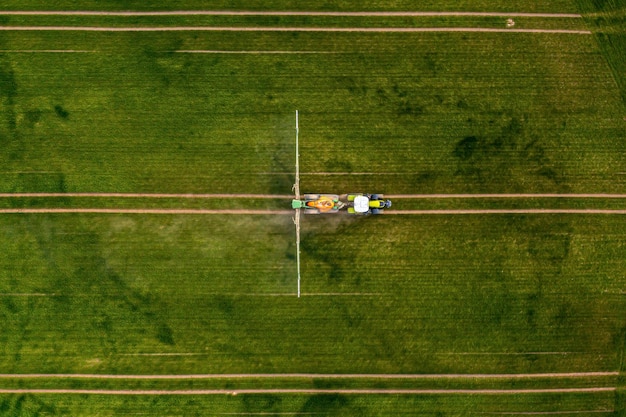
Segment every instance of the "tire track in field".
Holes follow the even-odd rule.
[[[20,49],[16,49],[12,50],[8,49],[0,50],[0,53],[95,53],[99,51],[95,50],[72,50],[70,49],[66,50],[51,49],[43,50],[45,49],[38,50],[30,49],[32,50]]]
[[[203,194],[181,193],[73,193],[0,193],[0,198],[63,198],[67,197],[78,198],[129,198],[164,199],[168,198],[195,199],[231,198],[244,199],[291,199],[295,197],[290,194],[261,194],[239,193],[219,193]],[[523,198],[594,198],[617,199],[626,199],[626,194],[592,193],[574,193],[570,194],[550,193],[522,193],[488,194],[386,194],[387,198],[400,199],[497,199],[504,198],[508,199]]]
[[[300,373],[288,373],[210,374],[77,374],[0,374],[0,379],[113,379],[148,380],[169,379],[173,380],[188,379],[316,379],[378,379],[383,380],[406,379],[515,379],[548,378],[552,379],[559,378],[579,378],[620,376],[618,371],[598,371],[596,372],[578,372],[544,373],[494,374],[334,374]]]
[[[97,214],[160,214],[183,215],[294,215],[294,210],[264,210],[242,209],[133,209],[111,208],[0,208],[0,214],[67,214],[74,213]],[[626,215],[626,210],[621,209],[507,209],[448,209],[444,210],[389,210],[384,212],[385,215],[477,215],[500,214],[562,214],[611,215]]]
[[[149,16],[318,16],[341,17],[455,17],[467,16],[480,17],[527,17],[550,18],[582,18],[581,14],[561,13],[526,13],[504,12],[449,12],[399,11],[382,11],[378,12],[356,11],[352,12],[312,11],[251,11],[219,10],[180,10],[176,11],[0,11],[0,15],[37,16],[128,16],[132,17]]]
[[[0,26],[0,31],[67,31],[90,32],[166,32],[185,31],[208,32],[325,32],[336,33],[340,32],[381,33],[414,33],[437,32],[457,32],[526,33],[561,34],[582,34],[589,35],[593,33],[588,30],[560,29],[535,29],[455,27],[422,27],[418,28],[402,27],[391,28],[387,27],[243,27],[221,26],[192,26],[114,27],[90,26]]]
[[[385,210],[384,215],[473,215],[511,214],[575,214],[598,215],[626,215],[626,210],[622,209],[441,209],[439,210]]]
[[[322,54],[341,54],[346,52],[336,51],[319,51],[311,50],[307,51],[303,50],[297,50],[293,51],[287,50],[165,50],[159,52],[186,54],[225,54],[242,55],[246,54],[251,55],[282,55],[291,55]],[[17,49],[13,50],[5,49],[0,51],[0,53],[97,53],[101,51],[95,50],[31,50]]]
[[[274,54],[278,55],[285,54],[283,55],[312,54],[341,54],[344,52],[336,51],[294,50],[226,50],[174,50],[170,51],[163,51],[168,52],[186,54],[232,54],[236,55],[238,54],[261,55],[266,54],[270,55]]]
[[[0,198],[62,198],[66,197],[81,198],[150,198],[161,199],[170,198],[193,199],[233,198],[242,199],[291,199],[294,195],[262,194],[247,194],[243,193],[237,194],[203,194],[181,193],[0,193]]]
[[[508,395],[531,394],[554,394],[616,392],[616,387],[591,387],[587,388],[558,388],[536,389],[424,389],[310,389],[289,388],[259,389],[204,389],[178,390],[104,389],[0,389],[0,394],[64,394],[93,395],[227,395],[250,394],[301,394],[312,395],[329,394],[352,395],[449,395],[453,394],[470,395]]]
[[[398,199],[483,199],[497,199],[504,198],[508,199],[523,198],[531,199],[536,198],[574,198],[578,199],[583,198],[626,199],[626,194],[616,194],[600,193],[596,194],[590,193],[566,194],[550,193],[539,193],[535,194],[529,193],[510,193],[508,194],[405,194],[385,195],[389,198]]]
[[[242,209],[134,209],[112,208],[5,208],[0,210],[0,214],[64,214],[75,213],[98,214],[158,214],[181,215],[293,215],[294,210],[264,210]]]

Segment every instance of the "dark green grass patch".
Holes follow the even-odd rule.
[[[200,210],[227,210],[231,209],[248,210],[290,210],[290,198],[272,198],[266,199],[244,198],[231,198],[226,196],[211,198],[123,198],[107,197],[103,198],[89,197],[61,197],[27,197],[23,198],[13,197],[0,200],[0,208],[35,208],[100,209],[104,208],[113,209],[168,209],[175,210],[179,209]]]
[[[398,378],[384,378],[377,375],[356,377],[335,375],[331,377],[321,374],[291,376],[278,374],[264,377],[235,377],[227,375],[212,375],[207,377],[195,374],[193,379],[182,375],[157,376],[143,375],[144,379],[135,379],[118,374],[118,378],[98,378],[90,374],[84,378],[68,375],[55,378],[48,376],[30,378],[26,376],[3,377],[0,381],[3,389],[74,390],[122,390],[138,392],[148,390],[158,391],[213,390],[236,391],[241,394],[243,390],[273,390],[277,392],[289,390],[301,390],[304,395],[306,390],[361,390],[436,390],[441,395],[455,390],[476,391],[494,390],[503,395],[502,391],[521,390],[579,389],[615,387],[616,375],[563,377],[547,376],[537,376],[532,378],[509,376],[503,378],[470,375],[459,379],[457,374],[447,378],[443,374],[434,378],[402,375]]]
[[[434,198],[412,199],[393,199],[389,194],[393,201],[392,210],[386,211],[390,215],[395,210],[455,210],[464,209],[473,210],[484,209],[488,210],[498,209],[507,210],[526,209],[567,210],[571,209],[578,210],[626,210],[626,201],[616,198],[612,199],[608,198],[514,198],[446,198],[440,199]],[[557,218],[554,214],[551,218]]]
[[[298,413],[339,416],[384,416],[390,413],[396,415],[461,416],[469,414],[488,415],[495,413],[549,413],[553,412],[579,414],[586,411],[592,415],[599,413],[610,413],[613,408],[613,393],[594,394],[506,395],[500,396],[478,395],[421,395],[413,396],[391,395],[278,395],[262,394],[258,395],[178,396],[142,396],[18,395],[3,397],[0,408],[18,417],[34,415],[69,415],[78,416],[143,414],[201,416],[206,415],[208,410],[215,415],[235,413],[277,415],[287,413]]]

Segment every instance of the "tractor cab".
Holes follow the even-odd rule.
[[[370,214],[381,214],[384,209],[391,207],[392,204],[390,200],[384,200],[382,194],[349,194],[348,199],[349,205],[348,212],[352,214],[359,214],[363,215]]]
[[[364,214],[364,213],[368,213],[370,209],[370,201],[368,197],[364,195],[360,195],[355,197],[353,201],[353,205],[355,213]]]

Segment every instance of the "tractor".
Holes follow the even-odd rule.
[[[365,215],[370,214],[382,214],[385,208],[391,208],[392,204],[391,200],[384,200],[384,196],[381,194],[370,194],[354,193],[347,196],[348,213],[353,214]]]

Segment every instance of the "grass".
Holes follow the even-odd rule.
[[[395,415],[416,415],[414,414],[461,416],[469,413],[482,415],[503,410],[528,410],[526,402],[514,396],[492,397],[471,396],[417,396],[409,397],[347,396],[324,395],[314,396],[289,396],[269,395],[255,396],[239,395],[235,397],[133,397],[113,397],[49,396],[20,398],[2,403],[6,408],[13,406],[24,413],[57,414],[70,414],[78,416],[94,415],[81,411],[87,409],[97,413],[111,413],[115,415],[130,415],[134,413],[144,413],[148,410],[159,410],[159,414],[174,415],[184,409],[188,416],[203,416],[209,409],[214,416],[223,413],[261,413],[278,414],[284,412],[314,413],[324,415],[345,416],[360,415],[385,416],[385,410],[393,410]],[[585,395],[544,396],[538,395],[532,397],[533,410],[550,412],[563,410],[562,403],[569,403],[571,411],[591,410],[611,410],[611,399],[607,397],[592,399]]]
[[[589,369],[611,370],[619,350],[623,302],[619,272],[623,267],[620,231],[609,235],[606,230],[618,228],[622,218],[567,217],[554,224],[554,217],[487,216],[483,218],[390,218],[358,223],[346,218],[331,227],[322,220],[305,218],[303,277],[305,293],[336,292],[378,294],[352,297],[265,297],[261,294],[295,294],[292,236],[289,218],[192,217],[160,216],[21,216],[4,218],[6,236],[23,236],[4,253],[3,269],[8,275],[2,293],[44,293],[51,297],[6,297],[2,300],[8,315],[4,325],[12,330],[13,355],[4,356],[4,367],[15,372],[111,372],[144,373],[157,364],[162,372],[299,372],[498,372],[504,361],[509,372],[583,371]],[[178,359],[121,357],[122,353],[197,352],[222,359],[208,364],[203,356]],[[551,355],[463,355],[488,353],[565,352]],[[40,350],[47,352],[45,363],[36,359]],[[246,237],[233,237],[234,230],[246,230]],[[362,246],[369,236],[378,236],[374,243]],[[232,261],[235,256],[246,260],[246,266]],[[345,353],[357,361],[345,362]],[[411,231],[420,231],[418,240]],[[382,231],[396,230],[392,236]]]
[[[590,27],[594,31],[598,44],[601,49],[612,72],[621,93],[623,99],[626,103],[626,52],[626,36],[623,30],[626,19],[624,12],[626,9],[626,4],[623,0],[603,1],[591,1],[579,0],[580,8],[586,12],[586,19]]]
[[[618,48],[608,49],[599,35],[453,33],[449,34],[191,33],[5,33],[0,34],[0,50],[71,49],[97,52],[68,54],[11,52],[0,54],[0,139],[3,144],[0,192],[50,192],[289,193],[293,179],[294,109],[300,109],[302,191],[378,191],[388,193],[623,192],[624,106],[613,77],[620,72]],[[0,294],[0,336],[0,369],[4,373],[320,373],[520,373],[614,371],[623,366],[625,324],[624,269],[626,230],[621,216],[394,216],[366,218],[308,216],[303,219],[302,269],[304,297],[296,299],[293,230],[289,216],[63,215],[7,215],[0,218]],[[284,395],[181,397],[18,395],[1,397],[0,411],[13,415],[175,414],[308,412],[332,415],[462,415],[494,412],[623,411],[623,382],[618,393],[587,394],[394,396]],[[615,380],[450,382],[266,381],[170,382],[2,381],[2,387],[210,387],[273,386],[496,387],[611,386]],[[150,207],[278,208],[281,202],[59,199],[4,201],[3,206]],[[424,9],[577,12],[569,1],[539,5],[435,2],[423,4]],[[177,54],[180,49],[321,51],[331,54]],[[521,202],[397,202],[396,208],[525,205]],[[362,10],[404,10],[410,4],[369,2],[359,5]],[[287,2],[268,5],[246,2],[246,8],[297,9],[304,6]],[[57,3],[63,9],[99,9],[101,3]],[[606,205],[608,202],[538,202],[540,206]],[[7,3],[6,8],[42,9],[45,4]],[[316,172],[383,173],[379,175],[311,175]],[[190,1],[168,5],[172,8],[208,8]],[[142,356],[137,353],[194,353],[190,356]],[[353,6],[336,1],[319,9],[347,9]],[[147,7],[130,2],[119,2],[120,10]],[[210,8],[239,7],[231,1]],[[584,21],[594,31],[592,16]]]
[[[588,26],[593,29],[598,44],[614,77],[614,81],[620,92],[623,102],[626,103],[626,36],[623,29],[626,21],[624,15],[626,8],[626,2],[621,0],[601,1],[589,1],[581,0],[578,5],[585,13]],[[622,376],[619,385],[620,389],[616,396],[616,412],[620,415],[626,414],[626,401],[624,393],[624,380]],[[622,345],[620,359],[620,370],[624,372],[624,355],[626,351],[626,336],[622,336]]]
[[[102,4],[94,0],[65,0],[58,2],[53,6],[40,0],[30,0],[26,1],[8,0],[4,8],[8,10],[151,10],[306,10],[325,10],[329,11],[344,10],[380,10],[384,11],[393,10],[414,10],[415,6],[410,0],[395,0],[391,1],[371,0],[363,1],[357,9],[352,2],[345,0],[330,2],[325,2],[318,5],[307,5],[294,0],[282,0],[269,3],[258,0],[250,1],[238,0],[234,1],[220,0],[214,0],[209,3],[198,0],[169,0],[166,5],[149,5],[139,0],[122,0],[116,2],[117,7]],[[511,1],[504,4],[492,1],[486,1],[476,2],[467,0],[459,1],[448,0],[442,1],[429,0],[420,4],[420,10],[484,11],[539,12],[550,12],[577,13],[576,5],[564,0],[555,1],[548,4],[529,4],[520,0]]]
[[[502,29],[506,27],[506,18],[502,16],[421,16],[417,17],[397,16],[384,17],[378,16],[293,16],[216,15],[212,16],[203,15],[191,16],[141,16],[131,17],[109,16],[54,16],[10,15],[0,17],[3,26],[40,26],[115,27],[122,28],[132,26],[151,27],[177,26],[251,27],[270,28],[274,27],[345,28],[366,28],[423,27],[427,28],[438,27],[473,27]],[[553,29],[568,30],[585,30],[585,23],[582,18],[562,17],[515,17],[515,28]]]
[[[55,34],[57,48],[90,49],[95,43],[105,54],[4,54],[7,83],[17,86],[7,102],[6,136],[11,138],[0,183],[5,190],[55,191],[238,192],[286,192],[293,180],[293,120],[288,116],[296,108],[301,109],[302,171],[392,172],[403,174],[392,186],[387,176],[343,177],[336,181],[335,188],[382,187],[387,193],[420,192],[609,191],[624,180],[618,170],[622,153],[623,123],[620,99],[609,92],[613,82],[591,37],[575,36],[554,52],[555,35],[447,34],[407,35],[301,34],[291,42],[292,34],[215,34],[177,35],[89,34],[79,42],[68,34]],[[346,53],[319,55],[194,55],[157,52],[175,49],[212,49],[215,42],[224,50],[284,50],[320,50]],[[6,36],[7,45],[37,48],[51,34],[31,35],[24,41],[14,33]],[[303,175],[303,190],[324,188],[329,179]],[[588,137],[597,138],[593,152],[587,148]],[[123,48],[126,53],[114,54],[114,48]],[[145,154],[139,167],[137,155]]]

